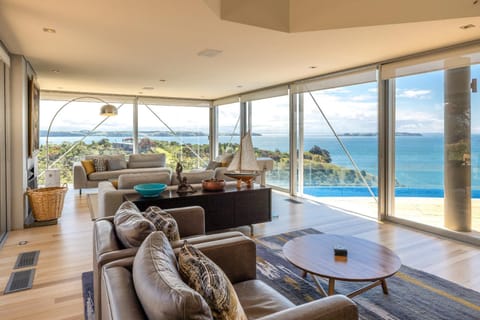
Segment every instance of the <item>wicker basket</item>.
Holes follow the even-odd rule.
[[[65,187],[50,187],[34,189],[29,189],[26,193],[28,196],[33,215],[36,221],[46,221],[56,219],[60,217],[62,212],[64,202],[64,198],[68,189],[65,185]]]

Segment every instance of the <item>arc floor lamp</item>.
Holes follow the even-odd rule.
[[[68,101],[59,108],[54,115],[51,120],[47,131],[46,142],[46,170],[50,169],[49,168],[49,137],[53,123],[56,118],[61,111],[67,106],[71,103],[80,100],[95,100],[104,103],[100,109],[100,115],[106,117],[115,116],[119,113],[117,107],[113,105],[108,103],[102,99],[97,97],[89,96],[81,96]]]

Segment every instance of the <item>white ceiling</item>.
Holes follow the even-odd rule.
[[[335,0],[85,0],[0,0],[0,39],[11,53],[25,55],[38,75],[38,82],[43,90],[88,92],[190,98],[212,99],[308,77],[381,61],[417,52],[474,40],[480,39],[480,4],[474,4],[475,0],[382,0],[380,7],[378,0],[353,0],[340,2]],[[269,27],[278,12],[285,23],[282,32]],[[207,48],[221,50],[220,54],[213,58],[198,56],[197,53]],[[231,10],[242,3],[251,6],[246,10]],[[56,34],[43,32],[44,27],[55,28]],[[272,7],[272,3],[287,4],[287,11],[278,6]],[[474,28],[463,30],[458,27],[473,23]],[[261,8],[252,7],[256,2],[262,4]]]

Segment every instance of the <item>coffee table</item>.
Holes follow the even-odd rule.
[[[300,269],[304,271],[304,277],[310,272],[318,288],[325,296],[335,294],[335,280],[358,282],[373,282],[353,292],[346,295],[349,297],[353,297],[381,284],[384,294],[388,294],[386,279],[396,273],[399,269],[401,265],[400,258],[392,251],[385,247],[369,241],[350,236],[327,234],[319,234],[317,235],[308,235],[295,238],[287,242],[283,248],[283,252],[288,261]],[[334,246],[342,246],[348,250],[348,257],[339,257],[334,255]],[[329,279],[328,294],[324,290],[319,281],[318,276]]]

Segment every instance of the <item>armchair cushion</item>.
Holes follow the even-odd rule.
[[[137,207],[131,202],[128,201],[121,204],[114,217],[114,223],[116,232],[119,239],[126,248],[138,247],[148,235],[156,230],[156,229],[153,223],[144,217],[142,215]]]
[[[149,319],[192,319],[201,320],[212,319],[212,314],[207,304],[202,296],[183,282],[177,269],[177,261],[172,248],[168,240],[162,232],[157,231],[148,236],[140,247],[134,259],[133,266],[133,277],[135,290],[146,314]]]
[[[156,206],[150,206],[141,214],[146,218],[152,222],[155,226],[157,231],[162,231],[166,236],[169,241],[176,241],[180,240],[180,236],[178,226],[176,221],[170,214]]]
[[[210,307],[213,319],[224,320],[234,319],[239,320],[248,320],[241,306],[232,284],[222,270],[213,262],[197,249],[186,241],[179,251],[178,260],[180,273],[189,286],[202,295]]]

